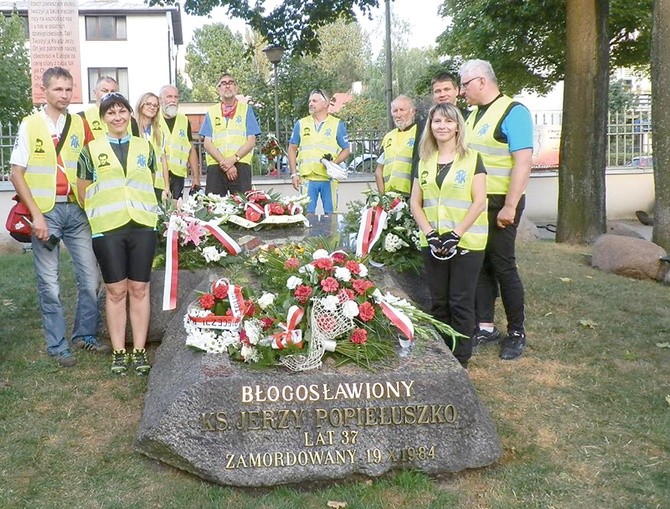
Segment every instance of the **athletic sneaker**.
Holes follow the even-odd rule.
[[[58,362],[60,366],[65,368],[74,367],[76,364],[76,359],[70,350],[66,349],[59,353],[56,357]]]
[[[481,346],[491,345],[496,344],[500,341],[501,335],[498,329],[494,328],[493,331],[489,332],[485,330],[478,329],[473,339],[473,350]]]
[[[130,356],[127,354],[125,349],[118,350],[114,350],[112,353],[112,363],[111,370],[113,374],[120,375],[125,375],[127,370],[127,365],[130,361]]]
[[[106,354],[110,353],[111,349],[110,345],[106,344],[100,343],[96,337],[91,335],[85,336],[79,336],[72,339],[72,344],[75,349],[80,349]]]
[[[504,360],[511,360],[521,356],[524,350],[526,342],[526,337],[523,332],[515,331],[510,331],[507,336],[503,341],[500,354],[500,358]]]
[[[148,373],[151,367],[148,361],[145,349],[134,349],[132,355],[132,363],[138,375],[144,375]]]

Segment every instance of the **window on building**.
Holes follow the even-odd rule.
[[[89,102],[95,102],[94,88],[99,78],[103,76],[108,76],[113,78],[119,83],[119,92],[122,93],[127,99],[129,94],[128,75],[128,68],[109,68],[88,68],[88,78]]]
[[[127,40],[126,27],[126,16],[85,16],[86,40]]]

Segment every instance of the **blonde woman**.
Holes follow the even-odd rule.
[[[451,345],[455,357],[465,369],[472,354],[472,338],[476,330],[475,307],[475,292],[479,274],[483,261],[488,231],[486,208],[486,172],[480,157],[475,151],[467,148],[464,139],[464,120],[458,108],[449,103],[435,105],[431,108],[419,145],[420,160],[410,199],[411,211],[421,231],[421,241],[428,286],[432,301],[431,312],[434,317],[446,323],[467,338],[458,338],[455,346]]]
[[[167,161],[165,153],[163,135],[159,125],[159,99],[157,95],[151,92],[147,92],[140,97],[137,103],[135,111],[135,119],[137,122],[139,130],[139,136],[144,138],[149,141],[152,145],[156,154],[159,158],[161,171],[157,172],[154,183],[156,196],[159,203],[165,198],[170,198],[170,193],[169,186],[166,186],[166,182],[169,182],[169,177]]]

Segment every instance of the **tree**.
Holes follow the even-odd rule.
[[[0,53],[4,56],[0,61],[0,88],[3,92],[0,96],[0,123],[18,122],[21,118],[27,115],[32,109],[30,68],[23,22],[17,14],[13,13],[11,17],[0,16]]]
[[[653,41],[651,69],[652,75],[652,120],[654,131],[653,142],[655,194],[653,241],[670,252],[670,171],[670,138],[668,134],[670,130],[670,96],[668,92],[670,85],[670,0],[655,0],[654,6],[652,36]]]
[[[189,87],[184,78],[183,73],[177,70],[176,81],[176,86],[179,92],[180,102],[191,102],[193,99],[193,92],[191,87]]]
[[[583,243],[591,242],[605,231],[606,212],[605,207],[605,177],[606,155],[607,102],[600,99],[607,96],[608,82],[608,47],[607,32],[608,0],[567,0],[566,19],[566,69],[560,154],[558,216],[556,242]]]
[[[609,96],[608,107],[610,112],[615,113],[620,113],[635,106],[637,95],[631,91],[629,83],[623,80],[615,80],[610,82],[609,87]]]
[[[265,7],[266,0],[186,0],[183,5],[187,13],[197,15],[207,15],[217,6],[226,7],[229,15],[247,22],[251,29],[261,34],[267,41],[281,46],[292,51],[294,55],[317,54],[321,44],[318,29],[331,23],[336,19],[342,17],[348,21],[355,21],[354,7],[358,7],[364,14],[370,15],[371,9],[378,6],[380,0],[284,0],[267,13]],[[175,5],[179,0],[149,0],[149,5]]]

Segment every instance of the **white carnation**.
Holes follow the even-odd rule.
[[[329,252],[324,249],[319,249],[314,252],[312,256],[314,261],[315,260],[322,258],[328,258],[329,256]]]
[[[213,246],[209,246],[202,249],[202,254],[206,262],[216,262],[226,254],[221,251],[217,250],[217,248]]]
[[[353,300],[346,300],[342,305],[342,311],[344,315],[348,318],[352,319],[359,315],[359,307],[357,303]]]
[[[326,310],[328,311],[335,312],[337,309],[337,305],[339,304],[339,300],[338,296],[330,295],[326,297],[321,299],[321,303]]]
[[[341,281],[346,282],[350,281],[351,277],[351,273],[350,270],[345,267],[338,267],[335,269],[334,276],[335,278]]]
[[[266,308],[274,303],[276,296],[275,294],[266,292],[257,301],[262,310],[265,310]]]
[[[287,281],[286,286],[289,290],[293,290],[303,283],[302,279],[296,276],[291,276]]]
[[[368,271],[367,267],[363,264],[359,264],[359,272],[358,276],[362,278],[366,277],[368,273]]]

